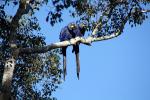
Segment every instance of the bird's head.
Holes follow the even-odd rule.
[[[88,25],[85,21],[83,23],[82,21],[79,25],[80,32],[84,35],[82,36],[84,36],[86,29],[87,31]]]
[[[79,25],[79,26],[81,29],[85,29],[86,30],[88,26],[88,24],[84,21],[85,22],[81,22]]]
[[[68,26],[69,30],[73,30],[77,28],[77,25],[74,23],[70,23]]]

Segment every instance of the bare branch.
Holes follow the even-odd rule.
[[[115,8],[115,4],[114,6],[110,5],[107,6],[109,7],[105,7],[110,9],[106,9],[102,14],[99,19],[98,23],[92,33],[93,37],[98,31],[99,30],[102,28],[102,25],[108,22],[111,16],[111,14],[114,8]],[[102,23],[102,18],[103,20],[104,16],[107,16],[108,18],[106,22],[104,23]]]
[[[53,43],[47,46],[34,48],[20,48],[20,54],[23,53],[29,54],[32,53],[44,53],[53,49],[60,48],[67,46],[68,46],[78,43],[76,42],[81,42],[79,41],[84,40],[82,38],[78,37],[75,38],[68,41],[59,42]]]
[[[100,20],[99,22],[93,31],[91,35],[92,36],[90,36],[86,38],[81,37],[77,37],[67,41],[53,43],[47,46],[34,48],[20,48],[20,54],[23,53],[29,54],[34,53],[44,53],[53,49],[65,47],[63,46],[70,46],[76,44],[78,42],[88,45],[89,45],[93,42],[96,42],[110,39],[114,38],[120,35],[122,32],[126,23],[128,20],[128,19],[132,13],[131,11],[133,10],[131,8],[130,12],[127,17],[123,20],[122,24],[118,30],[116,32],[102,36],[98,37],[94,37],[98,31],[98,28],[101,27],[102,23]],[[108,21],[110,16],[109,15],[112,11],[112,9],[107,12],[108,19]],[[142,10],[141,12],[143,13],[150,12],[150,10]],[[104,16],[99,17],[101,18]]]
[[[81,37],[77,37],[72,39],[68,41],[59,42],[53,43],[49,45],[44,47],[30,48],[20,48],[20,54],[24,53],[28,54],[35,53],[44,53],[53,49],[60,48],[67,46],[74,45],[78,42],[85,44],[91,44],[92,42],[103,41],[101,40],[106,40],[119,36],[121,32],[119,29],[117,32],[110,35],[102,36],[97,38],[95,37],[90,36],[85,39],[86,38]]]
[[[150,10],[141,10],[142,13],[145,13],[150,12]]]
[[[24,13],[26,9],[26,6],[29,2],[29,0],[20,0],[19,7],[17,11],[10,24],[11,30],[11,34],[9,40],[11,44],[11,45],[15,45],[12,43],[16,40],[15,36],[16,38],[16,30],[19,25],[19,21]]]

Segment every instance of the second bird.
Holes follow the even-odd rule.
[[[79,24],[71,23],[63,28],[60,33],[60,37],[59,35],[60,41],[62,41],[69,40],[76,37],[83,37],[85,33],[87,25],[87,24],[83,22]],[[73,45],[73,48],[72,52],[75,52],[76,60],[77,72],[77,76],[79,80],[80,67],[79,52],[79,43],[75,43],[77,44]],[[67,74],[66,67],[66,51],[67,47],[63,47],[62,49],[63,59],[63,64],[64,78],[65,80],[65,75]]]

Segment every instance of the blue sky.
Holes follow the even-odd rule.
[[[149,18],[140,26],[132,28],[127,24],[123,33],[118,37],[110,40],[94,43],[90,46],[80,45],[80,55],[81,67],[80,80],[77,79],[76,75],[76,71],[75,56],[71,53],[72,47],[69,47],[67,51],[68,56],[67,57],[67,69],[68,71],[66,79],[53,95],[57,97],[60,100],[150,100],[150,18]],[[59,33],[62,28],[70,22],[71,22],[75,19],[70,18],[65,12],[64,17],[65,18],[63,22],[52,27],[47,23],[45,22],[45,18],[48,10],[44,7],[41,12],[37,14],[41,22],[42,31],[46,37],[47,44],[59,41]],[[150,13],[149,16],[150,17]]]
[[[76,75],[76,71],[75,56],[71,53],[72,47],[69,47],[67,51],[68,56],[67,57],[67,68],[68,72],[65,83],[64,81],[53,95],[59,99],[57,100],[150,100],[150,18],[149,18],[140,26],[132,28],[127,24],[123,33],[118,37],[110,40],[93,43],[91,47],[80,44],[80,57],[81,67],[80,80],[77,79]],[[66,12],[63,16],[64,17],[64,21],[58,24],[53,27],[50,26],[50,24],[45,22],[45,19],[48,12],[48,8],[43,7],[40,12],[36,13],[40,21],[40,24],[42,28],[41,32],[45,34],[47,44],[59,41],[59,34],[61,29],[70,22],[75,21],[75,19],[70,18]],[[15,12],[15,9],[12,9],[12,12]],[[150,13],[149,16],[150,17]]]

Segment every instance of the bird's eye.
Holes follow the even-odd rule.
[[[71,25],[71,28],[74,28],[74,25]]]
[[[71,28],[74,29],[77,27],[75,25],[71,25]]]
[[[86,30],[87,26],[87,25],[83,23],[80,23],[80,27],[83,28],[85,28]]]
[[[87,26],[83,24],[82,27],[83,28],[87,28]]]
[[[69,25],[69,29],[72,30],[76,29],[77,27],[75,23],[70,23]]]

